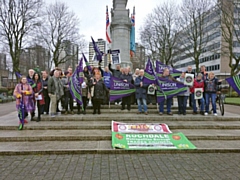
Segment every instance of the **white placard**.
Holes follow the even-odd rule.
[[[120,54],[120,50],[118,49],[116,50],[111,50],[111,56],[112,64],[120,64],[121,62]]]
[[[195,88],[194,91],[194,99],[202,99],[203,95],[203,89],[201,88]]]
[[[193,85],[194,79],[194,75],[192,74],[186,73],[185,76],[184,85],[191,86]]]
[[[36,97],[34,98],[37,100],[42,100],[42,95],[41,94]]]
[[[156,94],[155,93],[155,87],[153,85],[149,85],[148,87],[148,91],[147,94],[152,95]]]

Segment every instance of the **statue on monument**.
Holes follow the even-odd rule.
[[[126,9],[127,4],[128,0],[113,0],[113,9]]]

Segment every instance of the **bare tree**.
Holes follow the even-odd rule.
[[[228,61],[228,65],[230,68],[230,75],[233,76],[239,73],[240,71],[240,65],[239,67],[240,59],[240,54],[237,49],[238,48],[240,47],[240,9],[237,5],[239,4],[239,2],[231,0],[230,1],[226,1],[222,0],[218,5],[218,6],[221,10],[221,27],[223,40],[222,41],[222,56],[223,56],[230,60]]]
[[[1,0],[0,3],[0,35],[3,43],[7,44],[12,61],[13,67],[13,72],[19,72],[19,64],[20,56],[24,43],[27,38],[29,34],[33,29],[37,21],[38,17],[39,9],[40,9],[42,4],[42,0]]]
[[[166,64],[172,64],[173,52],[174,46],[176,42],[176,37],[177,33],[175,33],[179,30],[178,19],[178,8],[174,3],[170,1],[156,7],[151,14],[149,14],[146,21],[145,20],[145,25],[141,30],[140,34],[141,36],[141,40],[144,45],[150,52],[153,58],[154,59],[158,59],[162,62]]]
[[[204,52],[204,48],[205,48],[209,40],[209,35],[205,27],[207,27],[208,23],[205,18],[209,15],[209,14],[208,10],[212,8],[214,4],[215,1],[211,0],[183,0],[182,5],[180,9],[181,13],[181,31],[177,34],[179,34],[178,39],[179,48],[178,51],[185,54],[185,57],[189,57],[192,58],[196,66],[196,71],[199,72],[199,63],[200,65],[199,59],[200,55]]]
[[[54,4],[50,4],[46,9],[46,12],[44,18],[39,27],[39,39],[43,40],[43,41],[50,51],[52,56],[52,62],[54,62],[54,65],[57,66],[68,61],[68,60],[77,56],[79,51],[71,52],[70,46],[74,44],[80,46],[81,49],[85,46],[85,42],[81,39],[84,37],[79,34],[79,21],[76,15],[72,12],[71,12],[66,4],[61,2],[55,2]]]

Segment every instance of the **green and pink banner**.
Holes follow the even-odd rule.
[[[133,133],[135,134],[128,133],[112,132],[112,147],[115,148],[130,150],[149,150],[170,149],[196,149],[196,147],[187,139],[183,133],[160,134],[146,134],[144,133],[140,134]]]
[[[127,123],[112,121],[112,130],[113,132],[130,133],[171,133],[171,132],[167,124],[151,123]]]

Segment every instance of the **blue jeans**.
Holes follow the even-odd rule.
[[[181,114],[186,114],[186,111],[187,101],[189,97],[187,96],[177,96],[178,104],[178,113]]]
[[[142,103],[143,105],[144,112],[147,112],[147,106],[146,99],[140,98],[141,99],[137,99],[138,109],[139,112],[142,112]]]
[[[209,112],[209,109],[210,97],[211,99],[213,111],[213,113],[217,113],[216,110],[216,93],[207,93],[206,91],[205,96],[206,103],[205,112]]]
[[[194,98],[194,93],[192,93],[191,96],[192,96],[192,100],[193,112],[197,112],[196,101]],[[200,98],[200,111],[203,112],[204,112],[204,105],[205,101],[203,96],[201,100]]]
[[[173,98],[169,98],[165,101],[167,101],[167,113],[170,113],[171,111],[171,107]],[[159,103],[159,112],[163,113],[164,111],[164,104],[165,100]]]

